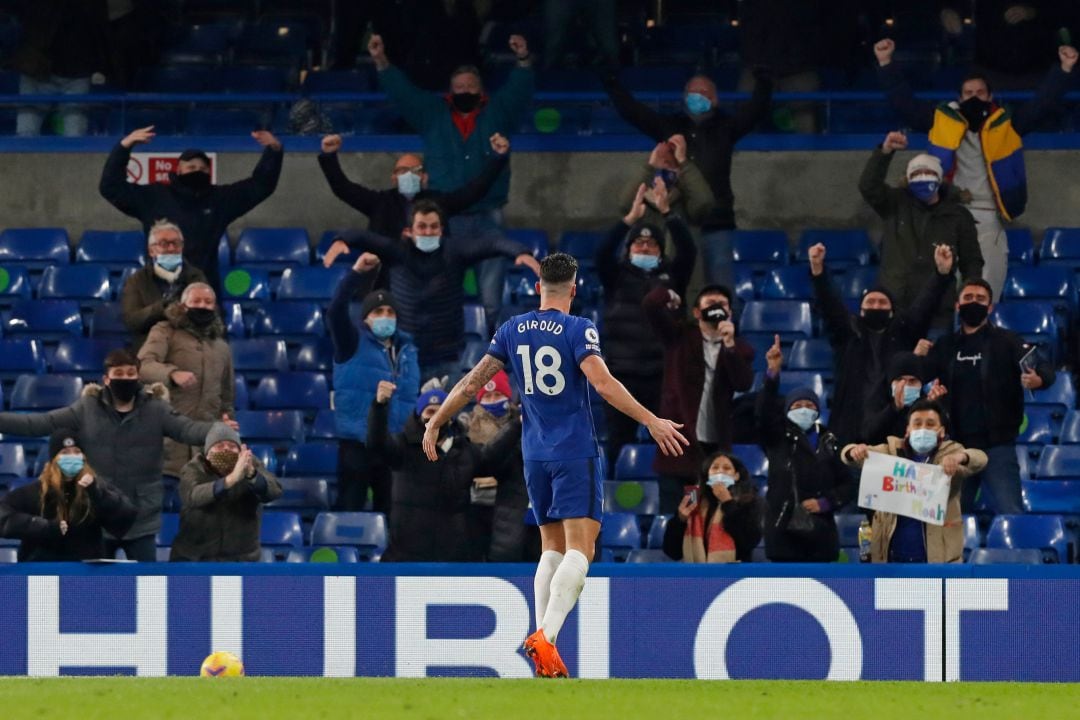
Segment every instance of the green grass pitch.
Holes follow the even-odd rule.
[[[562,720],[569,718],[636,720],[706,718],[801,718],[899,720],[966,717],[981,720],[1075,717],[1080,703],[1080,684],[970,683],[940,684],[921,683],[651,680],[345,679],[252,677],[232,679],[111,677],[103,678],[0,679],[0,715],[7,720],[26,718],[76,718],[80,720],[137,720],[167,718],[220,718],[227,720],[282,718],[378,719],[469,720],[523,718]]]

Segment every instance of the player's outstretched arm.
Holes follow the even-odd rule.
[[[689,442],[678,430],[683,425],[666,419],[659,418],[639,403],[611,373],[602,358],[597,355],[590,355],[581,362],[580,367],[588,380],[604,400],[621,412],[647,427],[664,455],[683,455],[683,446],[688,446]]]
[[[427,423],[422,445],[425,453],[429,460],[434,461],[438,459],[436,444],[439,429],[458,413],[503,366],[503,362],[490,355],[485,355],[462,380],[457,383],[434,416]]]

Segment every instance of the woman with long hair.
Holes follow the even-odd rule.
[[[128,530],[135,519],[137,509],[127,497],[107,482],[97,479],[86,461],[75,434],[61,429],[50,437],[48,453],[50,457],[38,480],[13,490],[0,500],[0,536],[21,539],[18,555],[19,562],[72,561],[105,557],[103,531],[119,536]]]

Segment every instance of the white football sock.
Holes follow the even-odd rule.
[[[545,636],[551,643],[555,643],[558,635],[568,615],[575,605],[584,585],[589,566],[589,562],[581,552],[572,549],[567,551],[552,579],[549,602],[541,627],[544,631]]]
[[[540,628],[548,606],[551,592],[551,581],[564,556],[561,552],[548,550],[543,552],[539,560],[534,580],[535,616],[537,629]]]

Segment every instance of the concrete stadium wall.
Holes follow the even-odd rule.
[[[732,176],[740,228],[783,228],[795,237],[802,228],[866,226],[875,232],[880,226],[857,192],[857,181],[868,153],[844,151],[737,153]],[[636,153],[520,153],[513,160],[512,196],[506,214],[510,226],[543,228],[553,235],[562,229],[602,229],[622,213],[612,202],[623,193],[628,175],[635,174],[645,155]],[[85,229],[136,229],[138,224],[114,210],[96,191],[104,155],[75,153],[13,153],[0,159],[0,227],[64,226],[76,237]],[[304,226],[316,238],[327,228],[363,226],[362,217],[332,196],[312,153],[287,153],[281,181],[275,196],[229,228],[233,235],[246,226]],[[1080,226],[1080,150],[1027,152],[1030,203],[1027,212],[1016,225],[1034,228],[1037,237],[1046,226]],[[345,154],[342,159],[346,173],[355,181],[378,187],[388,186],[393,154]],[[252,153],[221,153],[218,178],[224,183],[248,176],[258,157]],[[893,167],[892,179],[898,178],[912,153],[902,153]]]

